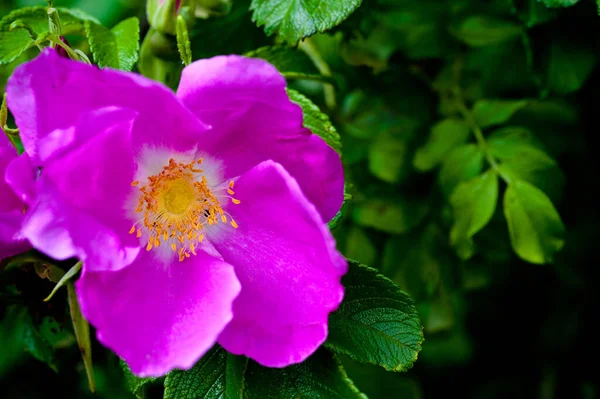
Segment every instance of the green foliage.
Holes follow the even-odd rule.
[[[593,70],[597,63],[598,57],[592,48],[581,47],[581,45],[573,45],[571,41],[556,37],[552,42],[549,52],[546,76],[546,87],[551,91],[560,94],[567,94],[579,90],[582,86]]]
[[[349,262],[349,271],[342,280],[346,291],[344,300],[337,311],[330,316],[330,331],[326,346],[334,352],[344,354],[359,362],[379,365],[387,370],[404,371],[411,367],[416,360],[424,339],[419,316],[412,300],[391,281],[373,269],[355,262]]]
[[[305,53],[295,48],[283,45],[277,45],[273,46],[266,46],[244,54],[249,57],[262,58],[274,65],[287,78],[319,80],[323,80],[326,78],[321,76],[314,64]],[[291,96],[296,94],[287,93]]]
[[[574,5],[580,0],[538,0],[542,2],[546,5],[546,6],[551,8],[556,7],[569,7]]]
[[[167,375],[164,382],[165,388],[164,399],[173,399],[201,398],[206,399],[236,399],[241,398],[244,390],[244,382],[247,364],[247,358],[230,354],[217,344],[199,360],[191,369],[186,371],[176,370]]]
[[[451,243],[456,249],[459,256],[464,259],[470,258],[474,252],[472,237],[487,225],[494,213],[498,197],[498,177],[495,171],[489,170],[479,176],[461,183],[456,188],[449,199],[454,211],[454,224],[451,229],[450,236]]]
[[[289,366],[285,368],[269,368],[261,367],[257,363],[250,361],[246,373],[246,386],[245,397],[249,399],[294,398],[318,399],[322,398],[343,399],[367,399],[358,390],[350,380],[336,358],[326,350],[320,349],[314,354],[301,364]]]
[[[177,18],[176,29],[177,47],[182,61],[184,65],[189,65],[192,61],[191,44],[190,42],[187,24],[184,18],[180,14]]]
[[[516,101],[506,100],[493,100],[483,99],[476,102],[473,108],[473,112],[476,123],[482,128],[504,123],[510,119],[513,115],[516,112],[527,105],[527,100],[520,100]]]
[[[269,35],[276,33],[284,40],[291,44],[319,32],[323,32],[332,28],[339,24],[361,5],[362,0],[333,0],[325,2],[320,0],[293,1],[279,0],[252,0],[251,7],[253,11],[253,20],[260,26],[264,25],[265,32]]]
[[[466,18],[459,22],[454,28],[452,32],[458,39],[470,46],[475,47],[485,46],[497,44],[517,38],[520,34],[522,29],[519,25],[513,22],[506,20],[475,15]]]
[[[464,143],[470,137],[470,131],[466,123],[458,119],[452,118],[448,118],[439,122],[432,127],[430,136],[426,144],[417,150],[413,159],[413,164],[415,168],[421,171],[427,171],[436,167],[445,157],[449,152],[457,146]]]
[[[392,234],[399,234],[407,232],[417,225],[426,215],[428,208],[426,203],[412,199],[405,198],[393,201],[385,198],[378,198],[365,201],[356,205],[353,210],[353,218],[357,224],[366,227],[371,227]]]
[[[146,385],[151,383],[157,380],[157,378],[141,378],[134,375],[124,361],[120,360],[119,363],[123,372],[126,386],[129,391],[138,398],[143,399]]]
[[[139,43],[139,19],[132,17],[121,22],[110,30],[96,23],[89,21],[85,21],[85,29],[89,42],[91,51],[94,57],[94,61],[101,67],[107,67],[129,71],[131,70],[138,59]]]
[[[317,135],[324,139],[326,143],[339,153],[341,152],[341,144],[340,137],[334,126],[330,121],[328,116],[322,112],[320,110],[312,101],[302,94],[295,90],[287,88],[287,92],[291,101],[297,104],[302,108],[303,114],[303,125]]]
[[[175,370],[161,378],[138,378],[96,341],[77,309],[72,283],[68,293],[59,289],[47,303],[44,299],[73,263],[53,262],[32,251],[0,261],[0,397],[37,399],[58,391],[64,398],[132,399],[120,390],[124,383],[136,398],[362,398],[423,398],[459,395],[478,398],[504,398],[523,391],[541,396],[596,397],[600,388],[575,356],[595,347],[594,335],[581,332],[594,320],[598,304],[594,294],[597,216],[593,177],[598,168],[592,139],[597,131],[598,37],[599,1],[555,0],[423,1],[405,0],[203,0],[183,1],[181,10],[162,13],[163,30],[145,17],[145,0],[61,0],[50,17],[43,0],[17,0],[0,3],[0,78],[2,88],[14,69],[57,42],[58,26],[71,45],[68,57],[106,67],[138,71],[176,90],[182,68],[195,60],[223,54],[241,54],[270,61],[287,81],[289,98],[303,109],[304,126],[324,139],[342,157],[347,189],[343,208],[329,224],[340,252],[351,260],[348,274],[342,278],[346,296],[338,309],[330,315],[328,341],[305,362],[282,368],[268,368],[242,356],[235,356],[216,345],[189,370]],[[0,110],[0,126],[22,153],[17,127],[5,103]],[[98,392],[92,396],[85,377],[94,375]],[[67,309],[70,301],[77,326],[73,332]],[[506,355],[519,348],[519,362]],[[94,348],[93,375],[90,352]]]
[[[454,148],[445,158],[441,166],[439,174],[439,183],[443,192],[446,196],[450,196],[458,184],[462,182],[473,178],[479,174],[483,169],[484,159],[483,152],[474,144],[467,144]]]
[[[552,262],[554,254],[564,246],[564,240],[565,228],[558,213],[549,199],[542,191],[525,181],[515,180],[509,184],[504,196],[504,211],[508,224],[512,246],[517,254],[522,258],[532,263],[541,264]]]
[[[12,30],[10,27],[13,22],[20,21],[23,26],[27,26],[36,36],[39,39],[46,37],[49,33],[49,28],[48,15],[45,7],[28,7],[19,9],[10,13],[0,20],[0,65],[9,63],[15,60],[27,50],[35,46],[30,34],[26,29],[16,29]],[[70,10],[62,8],[58,8],[61,18],[61,34],[82,33],[84,28],[84,22],[89,21],[93,23],[99,23],[95,18],[77,10]]]

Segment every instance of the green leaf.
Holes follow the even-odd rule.
[[[189,37],[188,29],[187,24],[185,20],[182,15],[177,16],[176,31],[176,37],[178,50],[180,54],[182,61],[184,65],[188,65],[192,62],[191,43]]]
[[[510,183],[504,195],[504,213],[507,220],[512,247],[519,257],[534,264],[544,264],[552,262],[554,254],[564,247],[564,239],[565,229],[560,217],[549,198],[539,189],[527,182],[519,180],[515,180]]]
[[[267,399],[290,398],[315,399],[367,399],[354,385],[348,377],[338,361],[330,352],[321,348],[302,363],[282,368],[265,368],[253,361],[249,362],[246,374],[246,382],[245,399]]]
[[[346,354],[356,361],[378,365],[390,371],[407,371],[416,360],[424,339],[419,316],[412,299],[391,281],[373,269],[350,260],[349,271],[342,280],[345,290],[344,299],[338,310],[330,315],[329,324],[329,335],[325,345],[331,350],[337,353]]]
[[[15,21],[19,20],[30,28],[40,37],[48,33],[49,27],[47,9],[44,5],[37,7],[27,7],[15,10],[10,13],[0,20],[0,65],[7,64],[15,60],[24,52],[35,45],[28,32],[23,29],[9,30],[9,26]],[[58,7],[61,23],[62,35],[66,35],[74,33],[81,33],[84,29],[83,25],[85,21],[89,21],[100,24],[95,18],[79,10],[71,10]]]
[[[371,241],[368,234],[362,229],[354,225],[348,230],[343,253],[345,254],[345,256],[364,264],[374,264],[377,258],[377,250]],[[339,249],[339,242],[338,247]]]
[[[487,141],[491,154],[500,161],[499,172],[503,177],[509,181],[517,179],[527,181],[541,189],[548,195],[553,198],[559,195],[564,183],[564,176],[555,160],[546,153],[535,141],[533,136],[529,130],[518,127],[506,127],[495,131],[489,136]]]
[[[396,183],[402,180],[406,176],[407,168],[405,167],[409,162],[409,142],[413,133],[408,130],[403,130],[397,131],[391,130],[387,130],[376,136],[375,140],[370,144],[368,152],[368,162],[369,170],[373,175],[382,180],[389,183]]]
[[[519,37],[521,33],[522,29],[520,25],[513,22],[486,16],[470,16],[463,20],[456,26],[451,31],[458,39],[472,47],[477,47],[491,45],[501,43]]]
[[[303,125],[317,135],[324,139],[326,143],[332,147],[337,152],[341,154],[341,143],[340,136],[327,115],[320,110],[312,101],[302,94],[295,90],[289,88],[285,88],[291,101],[297,104],[302,108],[303,116]]]
[[[319,74],[319,71],[310,59],[304,52],[292,47],[284,45],[275,45],[271,46],[265,46],[247,53],[246,52],[245,56],[264,59],[272,64],[281,72],[296,72],[308,74]]]
[[[476,102],[473,108],[473,113],[477,124],[483,128],[503,123],[509,120],[516,112],[524,107],[528,104],[528,100],[506,100],[484,99]]]
[[[353,210],[353,218],[356,223],[362,226],[374,228],[390,234],[401,234],[411,230],[421,222],[428,211],[428,204],[419,199],[411,199],[403,197],[398,199],[375,198],[356,204]]]
[[[459,256],[463,259],[469,259],[474,253],[474,248],[472,237],[478,232],[485,227],[493,216],[498,198],[498,177],[495,171],[490,170],[475,178],[464,182],[458,185],[450,197],[450,202],[453,208],[454,218],[454,223],[451,229],[450,236],[451,243],[456,249]]]
[[[426,144],[417,150],[413,159],[413,164],[415,168],[421,171],[427,171],[436,167],[453,148],[463,143],[468,139],[470,132],[469,128],[464,121],[452,118],[447,118],[437,123],[432,127],[430,136]]]
[[[483,168],[484,157],[482,152],[476,144],[466,144],[458,147],[451,151],[445,158],[441,166],[438,178],[441,189],[445,196],[449,197],[452,193],[457,185],[463,181],[471,179],[480,174]]]
[[[519,15],[521,19],[525,24],[529,28],[549,21],[553,19],[557,16],[557,11],[546,7],[538,0],[526,0],[524,7],[524,11]]]
[[[139,20],[135,17],[131,17],[121,22],[111,29],[106,28],[99,24],[89,21],[85,21],[85,29],[90,45],[90,49],[94,57],[94,61],[102,68],[106,67],[128,71],[132,69],[134,64],[137,62],[139,53],[139,37],[140,31]]]
[[[547,7],[551,8],[564,7],[568,7],[572,6],[578,2],[580,0],[538,0],[545,4]]]
[[[323,32],[336,26],[344,20],[361,5],[362,0],[330,0],[326,1],[320,0],[252,0],[250,8],[253,12],[253,19],[259,27],[264,25],[265,32],[270,35],[276,32],[283,39],[293,45],[300,40],[319,32]]]
[[[26,350],[32,354],[37,359],[43,362],[55,371],[58,371],[57,362],[54,354],[54,350],[50,343],[47,341],[34,324],[28,312],[24,316],[24,321],[23,340]]]
[[[144,391],[147,384],[151,383],[158,379],[153,377],[149,378],[141,378],[134,375],[131,371],[126,363],[122,359],[119,362],[123,372],[126,386],[129,391],[138,398],[144,398]]]
[[[244,375],[247,364],[247,358],[230,354],[218,345],[216,345],[211,349],[190,369],[185,371],[181,370],[174,370],[167,375],[164,382],[165,390],[164,399],[186,399],[190,398],[217,399],[232,399],[242,398],[244,382]]]
[[[559,37],[555,37],[552,42],[550,49],[546,74],[546,87],[553,92],[559,94],[567,94],[579,90],[588,78],[596,66],[598,59],[595,49],[588,46],[583,46],[580,44],[574,44],[572,40],[563,39]]]

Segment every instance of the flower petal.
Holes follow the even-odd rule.
[[[82,114],[102,107],[113,106],[129,108],[138,112],[132,135],[135,149],[149,145],[170,147],[180,151],[187,151],[195,148],[201,134],[207,130],[208,126],[202,123],[184,107],[167,87],[159,83],[138,75],[109,69],[103,69],[61,57],[53,49],[46,49],[35,59],[17,67],[7,84],[7,95],[8,105],[15,118],[25,148],[36,164],[40,164],[49,153],[48,149],[60,147],[69,143],[70,138],[62,135],[56,136],[50,146],[46,142],[54,130],[68,130]]]
[[[200,118],[213,126],[213,131],[202,141],[202,150],[220,158],[224,162],[226,178],[238,176],[263,161],[271,159],[283,165],[296,180],[309,200],[316,206],[324,220],[328,221],[338,212],[343,201],[344,180],[340,156],[320,138],[304,128],[301,108],[290,101],[285,90],[286,81],[276,68],[264,60],[234,56],[221,56],[195,62],[184,68],[177,94],[184,104]]]
[[[139,251],[139,240],[128,234],[131,224],[127,219],[124,207],[133,179],[135,169],[131,139],[131,128],[135,115],[132,110],[110,107],[82,114],[74,129],[73,137],[88,138],[82,144],[70,146],[68,151],[57,153],[47,160],[37,184],[37,201],[29,211],[23,226],[23,235],[30,240],[35,248],[56,259],[62,260],[76,256],[85,262],[86,268],[93,270],[109,270],[118,269],[131,263]],[[18,186],[16,192],[26,191],[16,179],[10,179]],[[30,184],[24,178],[22,185],[26,187]]]
[[[265,161],[240,177],[235,183],[236,197],[241,200],[241,204],[228,206],[228,210],[240,227],[229,234],[223,234],[212,242],[225,261],[235,266],[235,273],[242,285],[242,291],[234,303],[234,318],[219,338],[219,343],[232,353],[245,354],[265,366],[280,367],[302,361],[315,351],[326,338],[328,314],[337,308],[343,297],[343,288],[339,280],[347,269],[346,261],[335,248],[335,241],[313,205],[306,199],[297,183],[282,166],[271,161]]]
[[[155,260],[151,253],[145,251],[128,267],[116,272],[92,272],[85,270],[76,286],[83,314],[97,330],[97,336],[100,342],[113,350],[127,362],[133,373],[141,377],[162,375],[174,368],[188,369],[214,344],[219,333],[232,318],[231,305],[240,290],[240,285],[236,278],[232,266],[203,252],[189,258],[182,262],[176,261],[167,266]]]
[[[18,234],[24,217],[24,204],[14,192],[6,181],[5,177],[6,171],[11,163],[18,158],[16,149],[12,145],[4,134],[0,128],[0,259],[26,251],[32,246]]]

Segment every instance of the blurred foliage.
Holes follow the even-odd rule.
[[[306,110],[316,105],[329,115],[322,123],[339,133],[349,195],[334,231],[340,250],[349,258],[377,269],[414,298],[426,336],[418,360],[408,372],[396,373],[341,355],[305,365],[302,373],[341,362],[357,389],[373,398],[434,398],[450,396],[473,398],[598,398],[600,393],[593,361],[599,356],[593,327],[598,306],[595,232],[599,223],[595,178],[598,167],[592,140],[597,131],[600,37],[598,9],[595,1],[523,0],[367,0],[337,27],[288,46],[303,37],[325,29],[306,25],[300,20],[283,20],[264,12],[267,1],[234,0],[229,12],[187,20],[193,60],[229,52],[264,58],[275,64],[288,79],[291,97]],[[93,342],[97,394],[91,396],[65,309],[65,293],[46,303],[41,301],[54,285],[29,266],[0,273],[0,396],[8,398],[41,398],[56,391],[64,398],[129,398],[118,358]],[[181,65],[174,37],[163,36],[143,42],[138,69],[148,75],[157,73],[174,88]],[[142,39],[148,31],[143,2],[120,0],[63,0],[56,5],[80,8],[110,27],[127,17],[139,17]],[[142,398],[162,397],[162,383],[127,381]],[[290,389],[286,374],[273,371],[272,385],[262,387],[265,397],[278,388]],[[10,65],[0,67],[0,79],[4,83],[16,64],[36,55],[31,49]],[[0,16],[21,5],[40,5],[39,0],[0,2]],[[332,373],[332,387],[347,376]],[[250,365],[250,376],[262,372]],[[304,124],[316,123],[309,114]],[[213,361],[227,361],[225,354]],[[89,52],[84,41],[79,48]]]

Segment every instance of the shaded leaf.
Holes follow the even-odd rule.
[[[332,351],[348,355],[353,359],[360,362],[375,364],[392,371],[404,371],[410,368],[416,360],[424,339],[420,319],[412,299],[390,280],[373,269],[350,260],[349,271],[342,280],[345,290],[344,300],[336,312],[330,314],[329,327],[329,335],[325,345]]]
[[[474,253],[474,248],[472,237],[484,227],[485,227],[492,217],[496,208],[498,196],[498,177],[495,171],[491,169],[481,175],[458,185],[450,197],[450,202],[453,208],[454,222],[450,234],[450,239],[451,243],[456,249],[459,256],[464,259],[470,258]]]
[[[565,178],[556,161],[545,152],[534,139],[533,135],[527,129],[516,127],[507,127],[498,130],[491,134],[488,139],[489,150],[496,159],[500,160],[499,173],[509,181],[518,179],[527,181],[541,189],[552,198],[558,197],[563,186]]]
[[[325,398],[338,399],[352,399],[356,398],[367,399],[364,395],[360,393],[348,377],[338,361],[331,353],[324,349],[319,349],[302,363],[282,368],[271,368],[263,367],[253,361],[249,362],[246,374],[246,383],[245,398],[252,399],[267,399],[290,398],[317,399]]]
[[[510,183],[504,195],[504,211],[508,226],[512,246],[515,252],[523,259],[529,262],[537,264],[551,263],[555,253],[562,249],[564,242],[565,229],[560,217],[549,198],[539,189],[527,182],[519,180],[515,180]]]
[[[550,49],[546,74],[546,87],[553,92],[560,94],[567,94],[579,90],[590,75],[596,65],[598,60],[595,49],[578,44],[574,44],[571,40],[567,40],[557,37],[552,42]]]
[[[578,2],[580,1],[578,0],[537,0],[540,1],[548,7],[551,8],[564,7],[568,7],[572,6]]]
[[[419,199],[410,199],[404,198],[395,200],[387,199],[377,199],[372,199],[356,204],[353,210],[353,218],[356,223],[365,227],[371,227],[392,234],[399,234],[404,233],[410,230],[420,223],[428,211],[428,205]]]
[[[470,46],[476,47],[497,44],[519,37],[522,29],[519,25],[510,21],[484,16],[470,16],[463,20],[456,26],[451,31],[458,39]]]
[[[253,12],[253,20],[259,26],[263,26],[268,36],[275,33],[289,43],[294,44],[300,40],[319,32],[323,32],[332,28],[339,24],[361,5],[362,0],[330,0],[326,1],[318,0],[252,0],[250,8]]]
[[[463,181],[471,179],[480,174],[483,168],[484,157],[482,152],[476,144],[467,144],[458,147],[451,151],[445,158],[441,166],[438,179],[442,190],[446,196],[450,196],[458,184]]]
[[[294,72],[310,75],[320,75],[319,71],[310,59],[304,52],[292,47],[281,45],[275,45],[273,46],[266,46],[252,51],[245,54],[245,56],[264,59],[274,65],[281,73]]]
[[[503,123],[507,121],[519,110],[526,106],[528,102],[527,100],[506,100],[484,99],[476,102],[473,108],[473,113],[477,124],[483,128]]]
[[[430,135],[426,144],[417,150],[413,159],[413,164],[416,169],[423,171],[427,171],[432,169],[442,162],[443,158],[455,147],[463,143],[468,139],[470,132],[469,128],[464,121],[452,118],[448,118],[437,123],[432,127]]]

